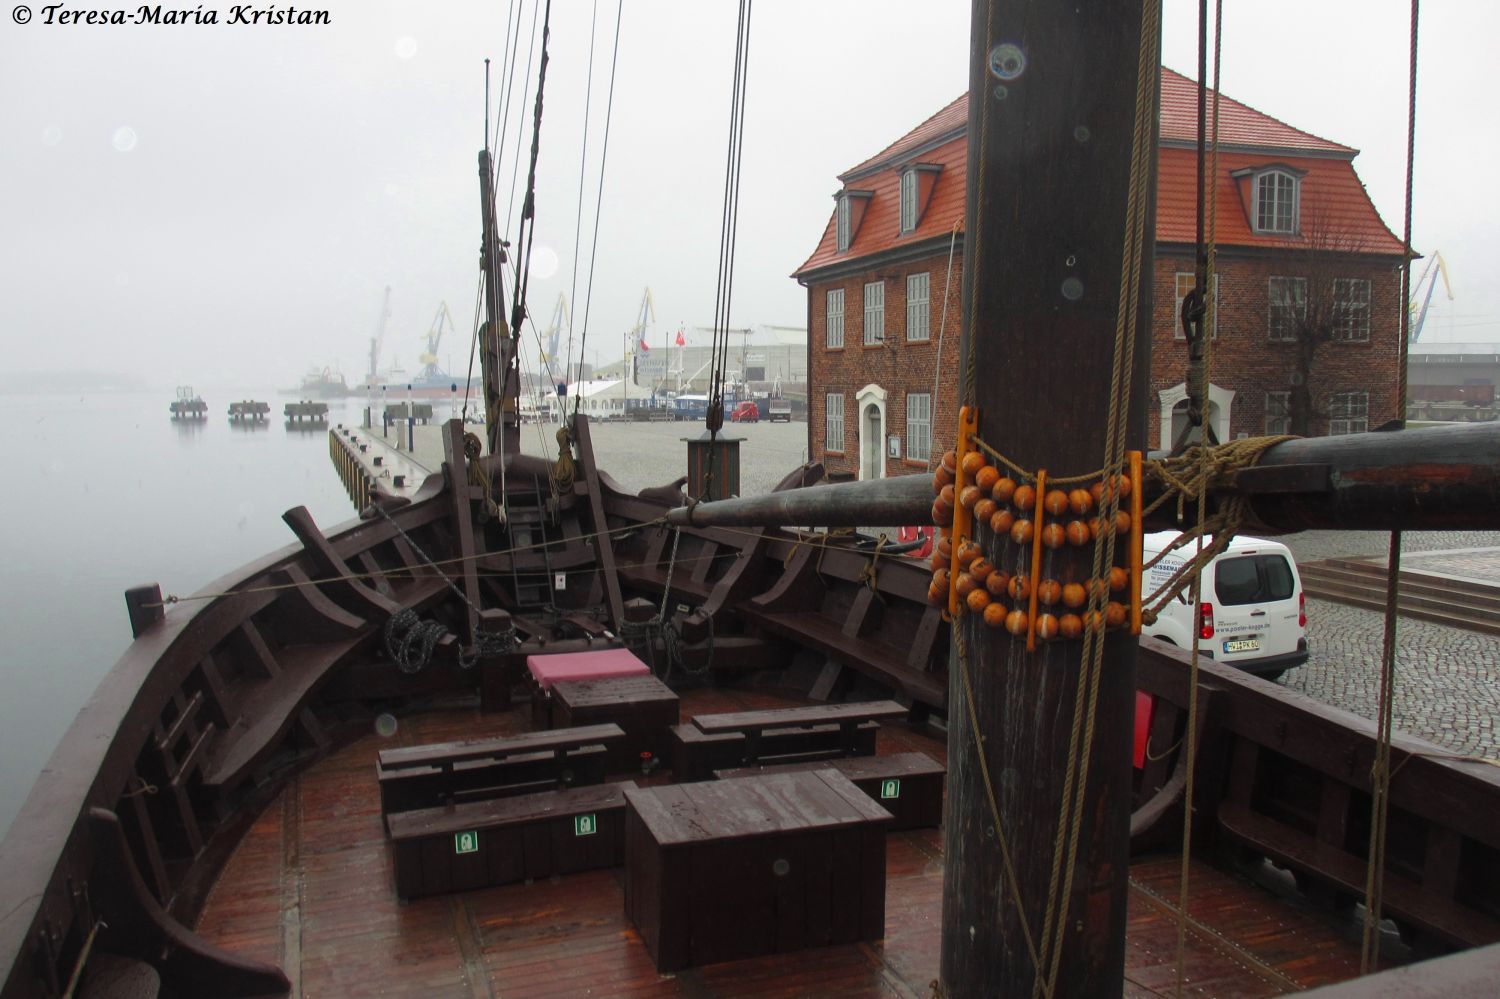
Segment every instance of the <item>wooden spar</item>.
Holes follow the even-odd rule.
[[[1311,529],[1402,530],[1423,529],[1479,530],[1495,528],[1500,507],[1500,421],[1293,440],[1269,448],[1254,467],[1223,474],[1210,482],[1211,500],[1239,494],[1251,499],[1251,515],[1244,534],[1276,534]],[[668,512],[669,524],[703,527],[788,525],[830,527],[928,523],[933,494],[928,476],[901,477],[826,485],[699,504]],[[1175,503],[1169,503],[1146,520],[1148,531],[1174,528]],[[1159,483],[1148,481],[1144,496],[1147,505],[1162,493]],[[1189,504],[1187,523],[1195,522],[1196,513]]]
[[[487,453],[511,455],[519,453],[520,445],[519,413],[517,403],[519,388],[518,364],[512,340],[504,318],[501,266],[505,258],[499,239],[494,211],[493,172],[488,148],[479,153],[482,226],[481,265],[485,287],[486,318],[481,337],[480,353],[487,426]]]
[[[1110,405],[1111,363],[1123,279],[1142,281],[1126,407],[1126,447],[1143,447],[1149,361],[1154,155],[1137,181],[1145,221],[1133,244],[1138,265],[1126,272],[1127,211],[1141,44],[1142,1],[1077,6],[976,0],[971,33],[967,210],[965,234],[962,401],[979,409],[979,433],[1023,467],[1063,478],[1101,467]],[[1038,966],[1028,940],[1041,947],[1056,846],[1071,832],[1060,822],[1084,643],[1054,640],[1027,653],[1025,635],[1015,638],[967,613],[955,621],[955,661],[950,665],[949,756],[941,983],[948,996],[1025,996],[1055,968],[1057,996],[1119,996],[1123,977],[1135,640],[1121,631],[1103,638],[1103,666],[1082,794],[1072,892],[1059,891],[1060,937]],[[1048,556],[1049,577],[1087,580],[1089,552],[1063,550]],[[1155,147],[1156,85],[1153,81],[1143,102],[1144,141]],[[1158,39],[1152,34],[1141,66],[1156,80]],[[1002,836],[1017,882],[1012,884],[1002,859]]]

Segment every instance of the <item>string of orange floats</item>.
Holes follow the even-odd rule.
[[[933,480],[932,521],[941,529],[932,559],[933,576],[928,601],[956,616],[964,611],[981,616],[986,625],[1026,638],[1027,650],[1035,651],[1038,641],[1078,638],[1086,630],[1127,628],[1136,636],[1141,630],[1142,516],[1142,454],[1129,451],[1126,474],[1102,474],[1086,488],[1049,488],[1047,470],[1018,474],[992,465],[975,441],[979,416],[974,406],[960,409],[956,448],[944,454]],[[1124,565],[1112,565],[1100,579],[1066,580],[1042,577],[1044,551],[1089,545],[1105,530],[1129,536]],[[1117,495],[1124,506],[1106,524],[1102,512]],[[1104,599],[1102,611],[1082,610],[1095,591]]]

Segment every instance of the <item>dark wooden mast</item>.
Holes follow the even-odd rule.
[[[971,39],[963,363],[974,367],[964,401],[979,409],[979,435],[1024,467],[1066,477],[1101,467],[1110,400],[1111,362],[1126,254],[1126,221],[1142,28],[1142,2],[1068,5],[979,0],[975,3]],[[1040,947],[1063,798],[1063,780],[1083,650],[1080,641],[1046,643],[1028,654],[1024,642],[969,615],[960,619],[968,662],[950,664],[949,771],[941,982],[949,996],[1027,996],[1053,962],[1045,953],[1040,970],[1033,962],[1021,920]],[[1055,996],[1118,996],[1123,975],[1135,640],[1125,633],[1106,636],[1093,746],[1089,752],[1075,878],[1065,901]],[[1151,147],[1139,255],[1141,285],[1126,447],[1143,447],[1150,336],[1150,276],[1157,98],[1154,83],[1144,109]],[[1051,574],[1089,575],[1089,553],[1059,553]],[[1002,831],[1018,878],[1019,908],[1001,862]],[[978,753],[982,752],[1001,819],[996,829]],[[1159,41],[1152,33],[1146,56],[1154,80]],[[968,674],[977,733],[971,723],[963,675]]]
[[[519,362],[515,343],[505,321],[501,266],[505,259],[504,248],[499,238],[494,212],[493,172],[489,150],[484,148],[479,155],[482,223],[483,229],[480,260],[485,287],[485,321],[481,330],[480,351],[482,379],[485,402],[487,449],[490,454],[502,453],[509,456],[519,452]]]

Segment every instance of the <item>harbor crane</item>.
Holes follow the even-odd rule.
[[[1412,286],[1408,305],[1409,317],[1409,343],[1415,343],[1419,341],[1439,275],[1445,288],[1447,298],[1450,302],[1454,298],[1445,262],[1440,252],[1435,251],[1427,261],[1418,279]]]
[[[650,351],[645,339],[648,325],[655,322],[654,305],[650,289],[648,285],[644,290],[635,325],[626,334],[625,356],[629,364],[629,372],[623,376],[629,381],[636,381],[636,364],[641,350]]]
[[[558,351],[558,343],[562,333],[570,324],[569,307],[564,293],[559,293],[551,321],[544,335],[546,339],[546,347],[540,358],[543,368],[551,368],[559,358]]]
[[[446,302],[441,302],[435,315],[429,330],[425,335],[426,350],[418,357],[422,366],[417,376],[418,380],[438,381],[448,377],[439,366],[437,353],[445,329],[456,329]]]
[[[391,288],[388,284],[384,289],[383,299],[376,328],[375,335],[370,338],[369,357],[369,367],[366,384],[372,386],[379,384],[379,358],[383,345],[388,320],[390,316],[389,306],[391,293]]]

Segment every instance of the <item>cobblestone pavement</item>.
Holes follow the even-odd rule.
[[[1455,753],[1500,759],[1500,742],[1496,730],[1500,717],[1500,638],[1408,618],[1398,620],[1394,722],[1399,730],[1423,738]],[[1371,719],[1375,718],[1383,637],[1383,614],[1324,600],[1308,600],[1310,658],[1306,665],[1287,673],[1282,682],[1289,688]],[[1317,531],[1282,537],[1301,563],[1329,557],[1385,556],[1389,535],[1381,532],[1345,532]],[[1500,546],[1500,532],[1409,532],[1403,535],[1403,553]],[[1438,555],[1414,560],[1423,570],[1480,576],[1479,568],[1465,567],[1466,556],[1455,551],[1451,559]]]

